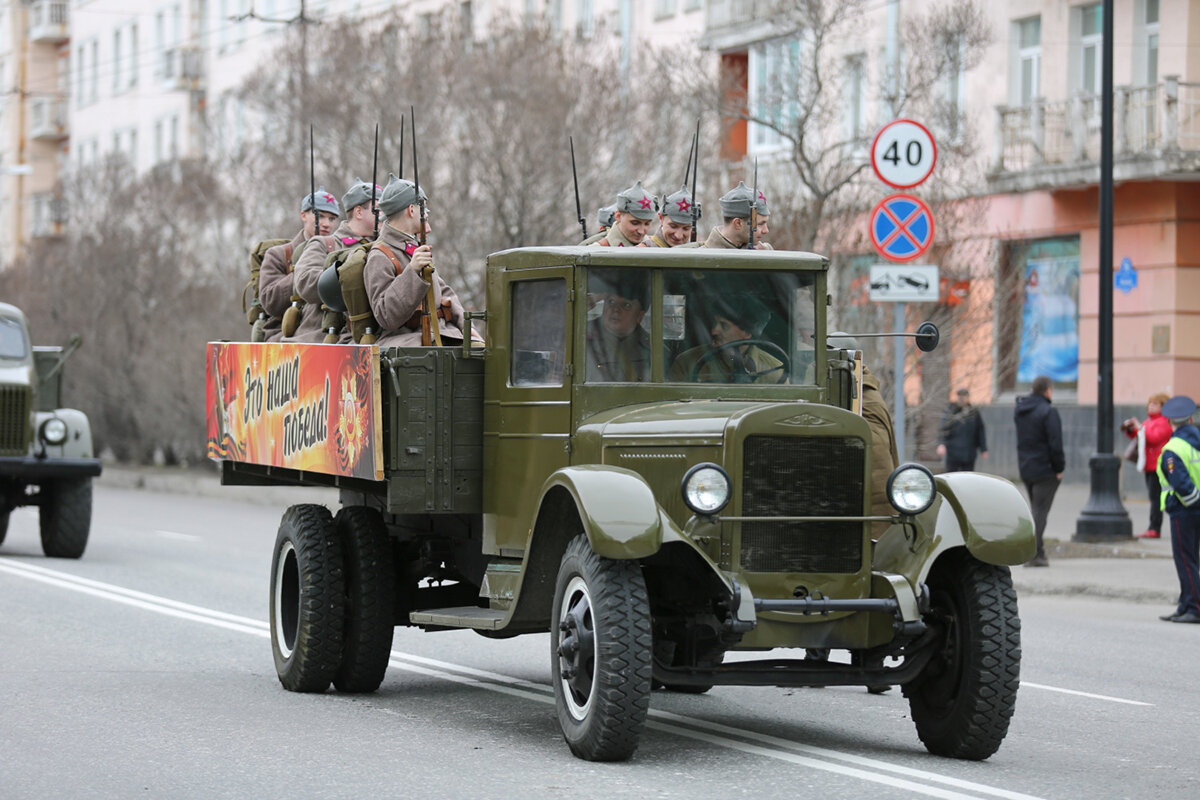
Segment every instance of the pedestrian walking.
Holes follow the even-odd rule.
[[[1149,528],[1137,538],[1161,538],[1163,515],[1161,507],[1161,486],[1157,475],[1159,457],[1163,446],[1171,437],[1172,431],[1169,421],[1161,414],[1162,406],[1169,398],[1167,394],[1159,393],[1151,396],[1147,402],[1147,419],[1140,424],[1134,417],[1124,421],[1120,427],[1127,437],[1133,440],[1126,455],[1143,474],[1150,502]]]
[[[937,448],[937,454],[945,458],[945,468],[946,472],[967,471],[974,471],[977,455],[986,460],[988,456],[984,423],[978,409],[971,404],[969,390],[961,387],[956,393],[956,400],[948,404],[942,416],[940,427],[940,441]]]
[[[1047,517],[1065,469],[1061,419],[1052,405],[1053,384],[1050,378],[1043,375],[1035,378],[1030,395],[1017,398],[1014,416],[1016,428],[1020,478],[1025,485],[1029,497],[1035,528],[1037,550],[1035,556],[1025,566],[1043,567],[1048,565],[1044,544],[1044,534]]]
[[[1168,419],[1174,434],[1163,447],[1156,471],[1162,486],[1160,508],[1171,516],[1172,551],[1180,585],[1180,596],[1175,613],[1159,617],[1165,621],[1180,623],[1200,623],[1200,431],[1193,423],[1198,404],[1189,397],[1181,395],[1169,399],[1162,406],[1162,415]]]

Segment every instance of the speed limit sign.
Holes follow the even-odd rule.
[[[915,187],[927,179],[935,168],[937,157],[936,146],[929,130],[920,123],[906,119],[898,119],[887,124],[877,134],[873,142],[871,152],[872,165],[876,174],[882,181],[895,188],[904,189]]]

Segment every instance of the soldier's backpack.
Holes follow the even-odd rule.
[[[249,263],[250,269],[248,281],[241,294],[242,310],[247,316],[247,323],[252,326],[251,341],[262,341],[262,325],[265,314],[261,307],[258,294],[259,281],[262,263],[266,253],[271,247],[289,243],[289,239],[269,239],[257,242],[251,247],[249,255]]]
[[[335,269],[341,291],[344,311],[333,308],[327,303],[322,303],[322,327],[326,332],[325,343],[337,343],[341,328],[347,324],[356,344],[373,344],[379,327],[371,312],[363,278],[365,263],[374,242],[368,241],[337,249],[329,253],[324,264],[324,269]]]

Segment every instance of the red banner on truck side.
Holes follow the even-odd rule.
[[[375,480],[383,480],[380,383],[377,346],[273,343],[209,343],[207,351],[207,457]]]

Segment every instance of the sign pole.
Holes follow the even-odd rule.
[[[897,337],[893,340],[894,354],[894,377],[893,381],[894,395],[894,430],[898,457],[901,463],[905,462],[906,429],[905,419],[906,403],[904,389],[905,354],[906,340],[902,337]],[[898,302],[894,304],[894,317],[893,332],[903,334],[906,330],[906,303]]]

